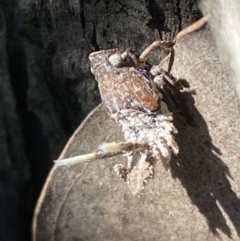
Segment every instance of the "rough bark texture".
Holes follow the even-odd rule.
[[[90,110],[100,102],[97,85],[89,71],[88,54],[95,50],[115,47],[128,48],[139,53],[150,43],[157,39],[172,39],[179,30],[199,18],[196,1],[192,0],[166,0],[142,1],[136,0],[120,1],[83,1],[62,0],[50,1],[41,0],[33,1],[1,0],[0,5],[0,123],[0,145],[1,168],[0,177],[0,239],[10,241],[30,239],[30,226],[32,212],[41,187],[52,164],[52,160],[57,157],[70,135]]]

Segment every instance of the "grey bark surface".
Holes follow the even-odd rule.
[[[33,209],[43,183],[52,165],[52,160],[57,157],[69,137],[91,109],[101,102],[96,83],[89,71],[88,54],[96,50],[117,47],[128,48],[139,53],[148,45],[156,39],[173,39],[177,32],[197,19],[200,15],[195,1],[187,0],[175,1],[140,1],[136,0],[126,1],[45,1],[41,0],[31,1],[1,0],[0,5],[0,99],[0,123],[1,127],[0,136],[1,146],[0,153],[1,161],[0,184],[0,239],[10,241],[30,239],[30,226]],[[155,59],[159,60],[164,53],[155,54]]]

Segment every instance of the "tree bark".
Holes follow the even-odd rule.
[[[1,240],[13,241],[18,240],[30,240],[30,227],[32,214],[35,203],[47,174],[52,165],[52,160],[57,158],[67,140],[74,130],[84,118],[100,101],[97,84],[89,70],[88,54],[93,51],[103,49],[119,47],[139,53],[148,45],[155,40],[160,39],[166,40],[173,39],[177,32],[196,20],[201,16],[195,0],[163,0],[97,1],[69,1],[65,0],[49,1],[44,0],[32,1],[2,0],[0,4],[0,66],[1,70],[0,93],[1,100],[0,105],[0,134],[1,146],[0,150],[1,162],[0,184],[1,188],[0,210],[1,214],[0,222]],[[152,57],[155,61],[160,59],[164,53],[159,52]]]

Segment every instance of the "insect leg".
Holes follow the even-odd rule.
[[[86,154],[68,158],[57,160],[54,161],[56,165],[60,166],[65,165],[70,165],[82,163],[95,161],[100,159],[104,159],[121,155],[131,152],[138,151],[146,148],[146,145],[136,143],[118,142],[120,143],[113,142],[111,143],[104,143],[99,146],[100,150],[89,154]]]
[[[160,47],[161,47],[165,48],[170,49],[174,46],[175,42],[175,40],[171,41],[163,41],[159,40],[152,43],[152,44],[145,49],[139,57],[138,61],[139,63],[143,63],[146,62],[146,61],[149,57],[151,53],[151,52]]]
[[[194,23],[180,31],[177,35],[176,38],[178,40],[182,37],[188,34],[198,30],[202,27],[207,23],[208,18],[209,17],[205,16],[196,21]]]

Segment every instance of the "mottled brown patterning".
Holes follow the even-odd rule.
[[[160,106],[160,99],[159,92],[154,84],[152,79],[147,78],[147,72],[142,69],[136,69],[133,62],[128,55],[128,60],[127,59],[116,67],[111,64],[108,59],[111,55],[118,54],[120,55],[125,53],[125,50],[115,49],[110,50],[106,50],[95,52],[89,55],[89,58],[91,62],[91,70],[95,77],[98,82],[102,100],[107,108],[109,114],[112,114],[123,109],[133,109],[138,110],[153,111],[157,110]],[[128,61],[129,66],[132,62],[132,67],[123,65],[127,65],[126,61]]]

